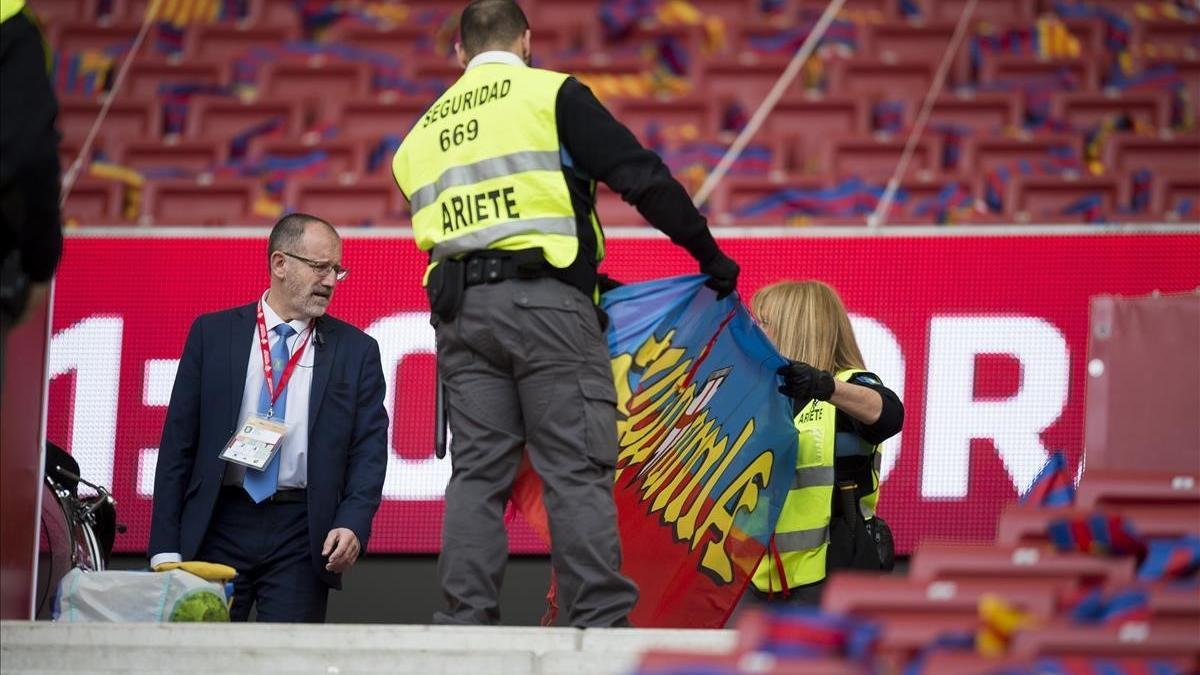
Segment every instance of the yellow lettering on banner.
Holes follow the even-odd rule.
[[[715,575],[715,579],[728,584],[733,580],[731,561],[725,544],[738,511],[752,511],[757,507],[760,490],[768,484],[773,462],[772,452],[760,453],[752,462],[724,491],[708,514],[696,539],[700,539],[712,527],[719,535],[707,544],[701,560],[701,569],[710,571]],[[736,502],[731,509],[725,506],[736,498]]]
[[[705,544],[700,567],[718,583],[732,583],[732,561],[726,545],[738,511],[753,511],[757,505],[760,491],[769,481],[774,456],[769,449],[760,452],[717,498],[713,496],[719,482],[752,435],[756,425],[752,419],[743,426],[733,443],[717,421],[709,417],[707,408],[688,409],[701,393],[695,383],[684,386],[693,362],[683,358],[685,350],[669,347],[673,333],[662,340],[650,338],[632,354],[620,354],[611,361],[618,390],[618,409],[624,417],[618,423],[619,452],[616,476],[618,483],[625,476],[649,514],[659,513],[659,522],[672,528],[673,537],[693,550]],[[630,374],[640,371],[641,388],[634,392],[629,385]],[[709,384],[719,386],[721,378]]]
[[[713,451],[705,458],[720,459],[720,465],[714,470],[710,470],[713,464],[707,464],[695,472],[692,484],[684,492],[685,496],[693,490],[692,485],[698,485],[703,478],[705,484],[695,494],[691,503],[691,508],[676,521],[676,529],[680,536],[692,539],[693,550],[699,543],[699,535],[703,530],[697,530],[695,524],[706,501],[706,498],[714,492],[717,482],[727,469],[753,431],[754,425],[752,421],[747,423],[731,449],[726,453],[727,438],[722,439],[718,446],[709,446]],[[704,439],[711,443],[710,439]],[[715,506],[709,510],[715,510]]]

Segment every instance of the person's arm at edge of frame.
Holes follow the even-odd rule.
[[[194,321],[189,331],[177,370],[160,441],[156,466],[152,508],[152,518],[148,549],[152,567],[163,562],[180,562],[180,534],[182,510],[187,488],[191,480],[198,443],[203,352],[205,316]]]
[[[739,269],[737,263],[723,253],[710,232],[706,220],[695,207],[683,186],[675,179],[657,154],[643,147],[630,130],[612,116],[587,87],[573,78],[569,78],[559,91],[556,110],[560,138],[573,161],[588,175],[603,182],[634,206],[647,221],[668,236],[672,242],[688,251],[699,264],[701,272],[711,277],[707,284],[722,298],[735,290]]]
[[[851,417],[856,429],[857,434],[869,443],[878,444],[897,434],[903,429],[904,409],[903,404],[895,392],[881,383],[877,384],[862,382],[842,382],[835,379],[835,388],[829,402]],[[850,380],[865,376],[859,373]]]
[[[344,493],[325,541],[322,554],[328,557],[326,569],[336,573],[343,572],[355,563],[361,552],[366,550],[373,518],[380,504],[387,464],[389,419],[384,405],[385,383],[378,344],[375,339],[367,336],[368,346],[360,376],[351,441],[347,453],[347,464]]]

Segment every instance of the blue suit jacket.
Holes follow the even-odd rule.
[[[226,463],[218,456],[237,426],[255,325],[256,303],[201,316],[192,324],[176,376],[160,444],[155,480],[149,553],[179,552],[184,560],[194,559],[206,534],[221,487]],[[307,475],[307,499],[311,558],[318,575],[333,587],[340,588],[340,576],[325,570],[321,550],[329,529],[342,526],[353,531],[365,551],[374,515],[380,503],[386,467],[388,419],[384,404],[385,384],[378,345],[374,339],[345,322],[326,316],[317,321],[321,344],[314,343],[314,370],[310,394]]]

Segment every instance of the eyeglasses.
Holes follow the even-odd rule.
[[[337,281],[343,281],[349,273],[349,269],[327,262],[319,262],[284,251],[279,251],[284,255],[305,263],[322,279],[331,272],[333,272]]]

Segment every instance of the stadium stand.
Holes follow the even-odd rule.
[[[1194,127],[1200,90],[1196,9],[1185,2],[990,0],[979,3],[924,134],[893,213],[895,223],[1134,222],[1193,220],[1200,214],[1200,136]],[[450,55],[457,0],[364,4],[371,9],[319,11],[321,3],[223,2],[206,18],[165,16],[153,26],[100,133],[101,159],[122,162],[116,151],[133,139],[163,145],[154,168],[179,170],[168,176],[237,175],[257,183],[253,201],[273,212],[296,207],[281,196],[307,194],[309,189],[280,189],[278,183],[386,175],[389,154],[413,119],[460,72]],[[894,167],[955,26],[964,0],[851,0],[751,144],[761,155],[736,162],[730,177],[758,181],[761,187],[723,186],[707,209],[719,223],[864,223]],[[695,190],[772,85],[825,4],[806,0],[692,1],[685,11],[657,11],[656,4],[570,0],[524,3],[533,23],[537,64],[576,73]],[[55,77],[63,103],[64,156],[80,147],[149,4],[144,0],[56,0],[38,3],[56,56]],[[303,147],[322,150],[330,157],[319,169],[275,166],[271,147],[294,159]],[[635,212],[603,196],[597,209],[612,226],[641,223]],[[195,148],[173,144],[179,134],[214,147],[211,167],[199,167]],[[68,218],[81,225],[97,224],[98,211],[68,202]],[[828,194],[806,195],[815,176]],[[169,167],[170,147],[179,148],[179,163]],[[155,223],[158,214],[144,211],[138,220]],[[142,146],[134,159],[155,154]],[[404,222],[379,215],[371,222]],[[151,185],[163,174],[145,175]]]

